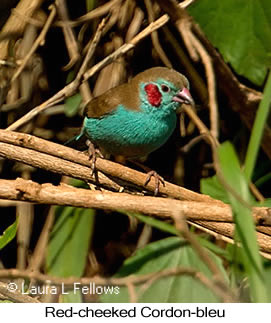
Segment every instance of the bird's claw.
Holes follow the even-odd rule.
[[[100,150],[96,148],[90,140],[88,140],[87,139],[86,144],[88,147],[88,151],[89,159],[91,163],[91,176],[93,176],[96,170],[96,164],[97,156],[101,158],[103,158],[103,156]]]
[[[152,177],[154,177],[155,182],[155,186],[154,195],[157,196],[159,192],[159,187],[161,182],[164,187],[165,187],[165,182],[163,178],[159,175],[157,175],[159,174],[155,171],[152,170],[147,173],[147,177],[145,182],[144,185],[145,186],[149,183]]]

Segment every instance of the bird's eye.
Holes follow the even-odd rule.
[[[167,85],[163,84],[162,84],[161,88],[163,92],[167,93],[170,92],[170,89]]]

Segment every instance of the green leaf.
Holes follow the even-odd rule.
[[[247,78],[254,83],[261,86],[267,74],[267,71],[271,64],[271,11],[270,0],[221,0],[217,1],[209,0],[196,1],[188,10],[192,14],[214,46],[218,48],[226,62],[230,63],[237,73]]]
[[[136,218],[142,222],[162,231],[175,235],[178,235],[179,233],[177,229],[171,224],[165,222],[154,218],[152,217],[136,213],[131,212],[127,212],[119,211],[119,213],[122,213]]]
[[[72,117],[77,114],[79,106],[80,106],[81,100],[81,95],[78,93],[70,97],[68,97],[65,101],[65,111],[66,116],[71,117]]]
[[[246,178],[248,182],[251,181],[252,176],[255,166],[259,150],[264,129],[270,111],[271,93],[271,73],[269,72],[268,78],[264,90],[263,97],[259,105],[259,107],[256,113],[256,117],[253,126],[247,151],[245,160],[244,169],[244,173]]]
[[[265,277],[265,281],[267,288],[269,299],[271,299],[271,266],[270,261],[268,265],[265,269],[264,273]]]
[[[69,291],[71,292],[67,292],[67,294],[60,295],[60,299],[59,297],[60,303],[83,303],[83,299],[81,293],[79,292]]]
[[[203,273],[212,280],[213,275],[208,268],[201,260],[191,247],[187,245],[186,241],[182,240],[177,237],[171,237],[148,244],[147,246],[137,251],[135,255],[126,260],[115,277],[126,277],[130,275],[143,275],[149,273],[156,273],[164,270],[168,268],[185,267],[193,268]],[[172,276],[157,280],[148,287],[140,296],[138,300],[140,302],[219,302],[219,298],[198,281],[191,277],[182,275],[174,275]],[[129,302],[129,295],[126,287],[120,287],[120,294],[110,295],[108,294],[101,297],[102,302]],[[210,255],[224,275],[227,281],[227,277],[223,267],[221,259],[216,256],[211,252],[207,250],[208,254]],[[142,285],[136,287],[137,296]]]
[[[136,218],[142,222],[164,232],[166,232],[173,235],[179,235],[179,231],[173,225],[149,216],[144,215],[136,213],[130,212],[119,211],[119,213],[122,213]],[[196,237],[200,243],[200,244],[216,254],[226,259],[231,260],[229,253],[228,253],[223,249],[219,247],[213,243],[202,237],[198,235]]]
[[[271,180],[271,172],[268,172],[268,173],[257,179],[254,183],[258,188],[265,184],[267,182]]]
[[[226,193],[224,188],[218,180],[216,174],[215,176],[208,178],[201,179],[200,184],[200,189],[201,193],[206,194],[214,198],[222,201],[225,203],[229,203],[229,201],[228,194]]]
[[[69,185],[80,188],[84,188],[89,189],[89,185],[86,185],[88,184],[84,181],[78,179],[70,178],[69,181]]]
[[[96,9],[97,4],[96,2],[98,1],[95,0],[86,0],[86,6],[87,12],[88,12],[94,9],[95,7]]]
[[[255,227],[251,214],[251,208],[244,204],[251,205],[251,197],[246,179],[244,175],[241,171],[239,161],[235,151],[231,143],[230,142],[226,142],[218,147],[218,157],[219,155],[220,166],[224,179],[231,188],[231,190],[228,190],[228,194],[233,212],[237,237],[235,237],[235,242],[241,242],[242,248],[242,261],[249,279],[252,297],[252,300],[256,302],[262,302],[267,301],[267,294],[264,281],[263,269],[261,255],[260,257],[257,241]]]
[[[91,209],[76,208],[70,207],[58,207],[55,215],[59,215],[52,231],[49,243],[46,263],[47,273],[56,276],[66,277],[73,276],[79,277],[83,274],[86,262],[90,241],[92,234],[94,222],[94,217],[95,211]]]
[[[0,237],[0,250],[4,248],[7,244],[15,238],[17,230],[18,223],[17,218],[16,218],[15,222],[8,227],[3,233]]]

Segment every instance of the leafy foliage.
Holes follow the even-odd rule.
[[[78,110],[81,100],[81,95],[78,93],[70,97],[65,100],[65,114],[69,117],[75,116],[77,114]]]
[[[55,213],[60,215],[59,216],[52,231],[48,248],[48,252],[46,262],[47,272],[53,275],[63,277],[76,276],[80,277],[83,273],[86,261],[87,252],[88,250],[94,222],[94,210],[69,207],[58,207]]]
[[[7,244],[15,238],[17,230],[18,222],[17,218],[16,221],[7,228],[0,237],[0,250],[4,248]]]
[[[249,206],[251,205],[251,199],[247,182],[244,175],[241,171],[238,159],[233,147],[228,141],[219,147],[218,151],[222,173],[227,183],[231,186],[230,190],[227,186],[227,192],[232,208],[234,217],[236,234],[235,239],[236,244],[240,241],[243,248],[242,257],[244,265],[251,283],[251,288],[253,299],[254,301],[263,302],[267,301],[267,292],[264,284],[263,275],[262,259],[261,259],[257,242],[254,222],[251,216],[251,210]]]
[[[177,237],[171,237],[166,239],[160,240],[149,244],[145,247],[137,251],[135,255],[126,260],[115,276],[116,277],[126,277],[130,275],[138,276],[149,273],[156,273],[169,268],[179,268],[177,267],[193,268],[205,274],[210,279],[212,279],[212,274],[205,264],[201,261],[199,257],[191,247],[187,245],[185,241]],[[219,298],[198,281],[194,278],[183,275],[173,275],[154,282],[145,290],[143,285],[137,287],[136,291],[140,295],[139,302],[218,302]],[[113,296],[108,294],[101,297],[103,302],[129,302],[129,294],[126,287],[122,287],[119,294]],[[223,274],[227,281],[227,276],[222,264],[222,260],[209,250],[208,252]]]
[[[87,256],[93,229],[95,212],[90,209],[85,209],[69,207],[58,207],[56,210],[57,220],[52,231],[48,248],[46,262],[47,272],[52,275],[62,277],[76,276],[79,277],[83,274],[86,264]],[[62,295],[62,302],[82,302],[81,295],[72,291],[70,294]]]
[[[189,10],[215,47],[217,47],[223,56],[226,62],[229,62],[237,73],[245,77],[257,85],[262,85],[267,73],[268,68],[271,66],[271,9],[269,0],[222,0],[218,1],[208,0],[201,0],[194,3]]]

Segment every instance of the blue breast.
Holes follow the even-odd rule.
[[[133,111],[125,109],[121,104],[112,114],[109,114],[100,119],[90,118],[85,118],[83,126],[83,132],[89,137],[91,141],[104,149],[109,153],[115,155],[122,155],[128,157],[138,157],[146,155],[162,146],[168,139],[172,133],[176,125],[176,114],[173,110],[166,113],[161,113],[158,111],[154,111],[154,113],[148,113],[141,111]]]

